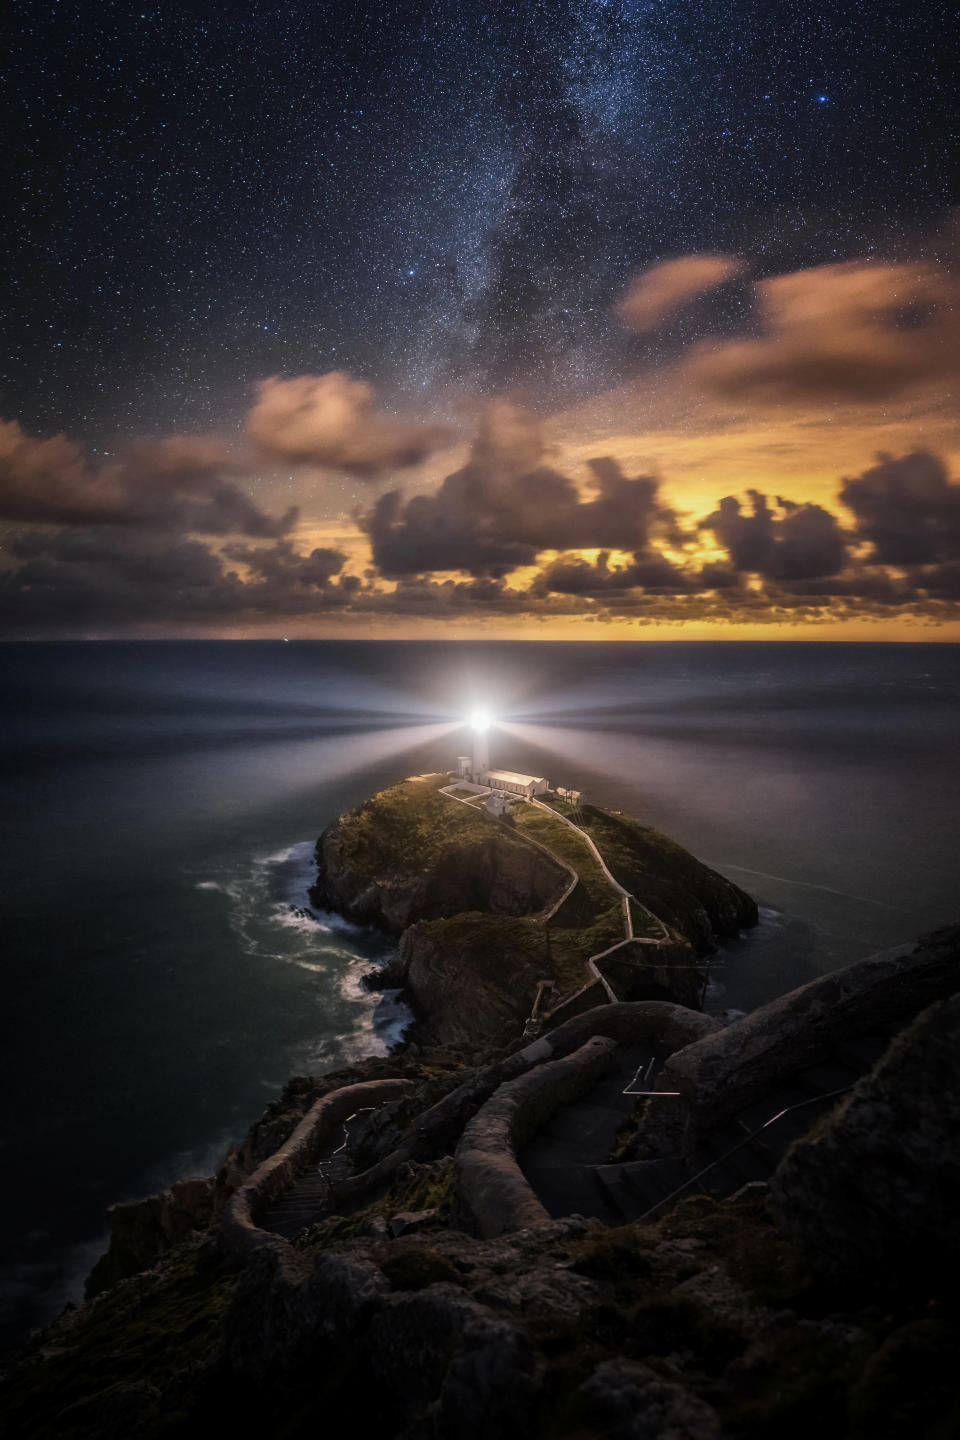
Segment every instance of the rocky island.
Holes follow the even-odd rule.
[[[960,1256],[959,926],[845,966],[741,1018],[703,1013],[705,962],[715,944],[757,920],[752,899],[657,832],[627,817],[547,795],[494,818],[444,776],[427,776],[391,787],[330,825],[318,843],[314,903],[395,934],[399,953],[389,981],[405,986],[417,1017],[411,1039],[390,1053],[326,1075],[295,1077],[212,1177],[188,1180],[144,1201],[112,1208],[113,1245],[91,1276],[88,1301],[33,1338],[0,1387],[3,1433],[23,1437],[168,1437],[250,1428],[265,1438],[349,1431],[407,1440],[585,1440],[720,1440],[725,1437],[953,1436],[960,1428],[952,1366],[960,1331],[949,1275]]]
[[[515,804],[504,818],[495,820],[475,803],[461,803],[446,774],[415,777],[380,793],[333,823],[317,844],[318,881],[311,895],[315,904],[399,936],[399,957],[390,979],[404,983],[418,1018],[417,1036],[432,1043],[481,1047],[516,1039],[533,1012],[538,991],[550,993],[541,1018],[556,1023],[605,1000],[661,999],[699,1006],[705,979],[704,959],[721,941],[758,922],[753,899],[660,833],[629,818],[586,805],[574,807],[553,794],[543,802]]]

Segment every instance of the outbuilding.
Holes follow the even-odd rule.
[[[504,770],[487,770],[482,777],[483,782],[492,789],[522,796],[527,799],[546,793],[550,789],[547,779]]]

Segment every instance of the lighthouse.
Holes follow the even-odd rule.
[[[471,718],[473,733],[472,776],[474,783],[483,783],[483,778],[490,769],[489,743],[488,739],[490,724],[489,714],[485,711],[475,711]]]

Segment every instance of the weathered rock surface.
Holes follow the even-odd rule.
[[[96,1264],[87,1281],[86,1296],[91,1298],[118,1281],[148,1269],[170,1250],[190,1237],[205,1232],[212,1219],[214,1211],[214,1181],[209,1178],[188,1178],[176,1182],[169,1189],[136,1201],[113,1204],[107,1211],[111,1237],[109,1249]]]
[[[648,1366],[636,1361],[618,1359],[601,1363],[581,1388],[581,1394],[588,1403],[593,1416],[603,1427],[602,1434],[612,1440],[720,1440],[722,1432],[718,1417],[710,1406],[676,1383],[666,1379]]]
[[[508,929],[485,924],[482,916],[413,925],[403,934],[400,950],[410,999],[418,1018],[417,1035],[419,1043],[480,1049],[501,1044],[505,1036],[519,1035],[529,1014],[544,967],[532,958],[529,934],[513,937]]]
[[[804,1140],[795,1144],[777,1169],[770,1185],[782,1220],[816,1272],[878,1290],[935,1288],[939,1276],[960,1266],[960,994],[929,1008],[895,1040],[875,1070],[859,1082],[848,1099]]]
[[[836,1043],[879,1026],[902,1026],[933,1000],[945,997],[960,985],[960,925],[924,935],[917,943],[860,960],[789,992],[716,1033],[673,1054],[664,1067],[658,1088],[681,1092],[693,1109],[693,1125],[700,1132],[762,1097],[781,1078],[823,1059]]]

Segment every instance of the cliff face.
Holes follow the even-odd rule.
[[[501,925],[492,917],[469,915],[447,920],[416,923],[405,932],[401,945],[401,958],[411,998],[420,1019],[417,1037],[425,1043],[471,1048],[496,1045],[507,1035],[520,1033],[531,1010],[539,979],[543,977],[544,964],[536,940],[524,925]]]

